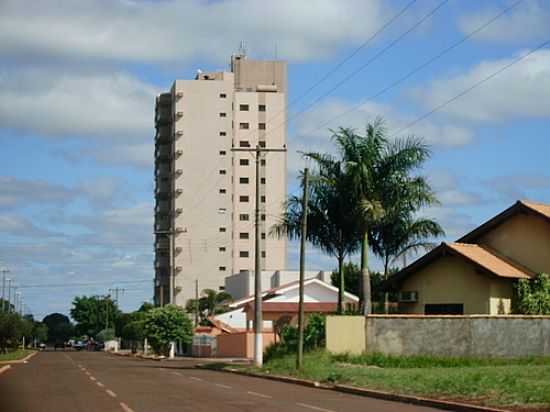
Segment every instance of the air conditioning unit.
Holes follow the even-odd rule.
[[[177,150],[175,153],[177,158],[178,157],[179,157],[183,155],[183,150]]]
[[[176,195],[178,196],[182,194],[183,193],[183,189],[176,189],[175,192]]]
[[[188,230],[180,227],[176,227],[176,233],[186,233],[187,231]]]
[[[182,134],[184,134],[182,130],[177,130],[175,134],[176,134],[176,138],[178,138],[182,136],[184,135]]]
[[[180,266],[176,266],[175,269],[176,272],[180,272],[184,269]]]
[[[176,117],[180,118],[183,117],[183,113],[182,111],[178,111],[177,113],[176,111]]]
[[[181,208],[176,208],[175,211],[176,215],[179,215],[183,213],[183,209]]]
[[[178,98],[178,99],[183,97],[183,92],[179,91],[181,92],[176,92],[176,98]]]
[[[178,169],[175,171],[175,175],[177,176],[181,176],[183,174],[183,170],[182,169]]]
[[[177,247],[176,246],[175,251],[177,254],[182,252],[183,248],[182,250],[182,247]]]
[[[413,303],[418,301],[418,292],[416,291],[400,291],[398,295],[399,302],[406,303]]]

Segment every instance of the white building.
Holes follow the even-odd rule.
[[[172,302],[181,305],[195,296],[195,290],[211,289],[219,290],[226,276],[254,269],[254,225],[255,161],[252,153],[231,151],[233,147],[257,147],[282,148],[286,146],[287,64],[282,61],[254,61],[241,54],[232,57],[230,71],[198,73],[194,80],[176,80],[169,91],[158,96],[156,100],[155,173],[156,182],[155,235],[155,300],[158,305]],[[287,267],[287,240],[268,237],[269,229],[281,214],[287,191],[287,164],[286,153],[271,153],[261,157],[261,269],[275,269]]]

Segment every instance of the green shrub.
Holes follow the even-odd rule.
[[[144,330],[145,334],[154,351],[158,354],[168,355],[170,343],[180,341],[186,343],[191,343],[193,332],[192,322],[188,317],[184,310],[174,305],[166,305],[166,306],[153,309],[147,312],[144,322]]]
[[[115,339],[115,330],[111,328],[107,329],[104,329],[99,332],[96,336],[96,340],[103,343],[111,340]]]

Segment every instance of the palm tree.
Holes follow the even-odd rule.
[[[307,240],[329,255],[338,258],[338,290],[338,312],[343,313],[344,297],[344,278],[343,265],[345,257],[353,253],[358,247],[358,233],[350,213],[353,204],[347,195],[349,181],[340,162],[327,155],[316,153],[305,154],[315,162],[317,170],[312,174],[309,189],[307,233]],[[286,210],[280,218],[278,223],[271,228],[270,233],[278,237],[287,236],[292,240],[301,237],[301,225],[303,212],[301,197],[291,196],[286,203]]]
[[[367,125],[365,136],[357,135],[353,129],[341,128],[334,132],[333,137],[339,150],[346,173],[351,182],[352,191],[350,195],[355,203],[354,214],[361,231],[361,263],[363,298],[363,311],[365,315],[370,314],[372,309],[370,279],[368,263],[369,238],[374,227],[382,222],[385,216],[392,216],[392,211],[388,199],[401,202],[413,211],[433,201],[433,195],[424,179],[416,176],[410,176],[430,157],[430,152],[420,139],[410,137],[388,141],[387,133],[382,120],[379,118]]]
[[[227,303],[233,299],[230,294],[224,291],[218,292],[212,289],[204,289],[201,293],[201,297],[198,299],[189,299],[186,304],[186,311],[189,313],[193,313],[199,316],[201,323],[210,316],[226,312],[228,309]]]

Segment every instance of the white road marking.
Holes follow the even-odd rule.
[[[87,371],[84,373],[88,376],[91,376],[91,373],[88,371]]]
[[[225,389],[231,389],[231,386],[226,385],[222,384],[216,384],[214,385]]]
[[[203,381],[203,379],[195,377],[190,377],[190,379],[197,381]]]
[[[105,385],[102,383],[98,381],[96,383],[99,387],[104,388]]]
[[[273,398],[271,396],[260,393],[255,392],[251,391],[246,392],[250,395],[251,395],[268,399],[269,399]]]
[[[106,393],[109,395],[114,398],[116,398],[117,397],[116,393],[115,393],[112,391],[108,389],[107,388]]]
[[[303,403],[296,403],[296,405],[313,410],[319,411],[322,412],[335,412],[335,411],[319,407],[316,406]]]
[[[0,374],[1,374],[5,372],[11,368],[11,365],[6,365],[2,367],[0,367]]]
[[[96,381],[96,378],[92,376],[90,376],[90,380],[95,381]]]
[[[129,406],[122,402],[120,402],[120,405],[123,411],[126,412],[134,412]]]

